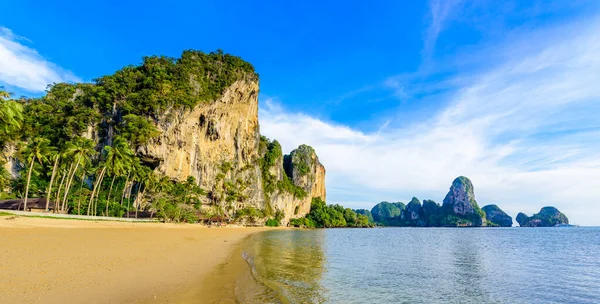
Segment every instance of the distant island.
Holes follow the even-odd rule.
[[[353,210],[358,214],[365,216],[376,225],[381,226],[414,227],[512,227],[513,219],[496,205],[487,205],[480,208],[475,198],[473,185],[469,178],[461,176],[455,179],[441,205],[431,200],[425,200],[421,203],[415,196],[407,205],[401,202],[382,202],[373,207],[370,211],[365,209]],[[521,227],[550,227],[568,224],[568,218],[553,207],[544,207],[539,213],[529,217],[522,213],[517,216],[517,221]]]
[[[516,218],[516,222],[517,221],[521,227],[551,227],[555,226],[568,225],[569,223],[567,216],[554,207],[548,206],[541,209],[539,213],[532,215],[534,216],[529,217],[523,213],[519,213]]]

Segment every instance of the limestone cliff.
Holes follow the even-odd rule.
[[[484,212],[479,207],[475,199],[474,188],[470,180],[467,177],[461,176],[455,179],[452,184],[448,193],[444,199],[442,207],[449,215],[448,219],[454,217],[458,220],[445,221],[449,224],[456,222],[457,225],[466,226],[485,226],[486,221]]]
[[[264,175],[261,166],[266,150],[261,151],[260,144],[261,140],[258,117],[258,81],[237,81],[225,90],[220,98],[214,101],[200,104],[188,111],[176,111],[164,113],[156,124],[160,133],[158,137],[145,145],[139,147],[137,153],[141,156],[142,160],[155,166],[157,171],[182,182],[190,176],[194,177],[200,187],[208,192],[203,204],[221,206],[227,215],[231,216],[240,208],[250,207],[268,211],[267,215],[280,211],[283,212],[282,224],[286,225],[290,218],[301,217],[309,212],[311,197],[320,197],[325,200],[325,170],[313,149],[307,146],[301,146],[290,154],[293,159],[296,154],[303,158],[287,166],[290,170],[284,170],[283,157],[279,157],[268,169],[269,173],[275,176],[275,183],[282,183],[289,178],[293,186],[303,188],[305,195],[292,194],[285,188],[265,189]]]
[[[303,144],[293,151],[288,155],[282,155],[278,141],[268,142],[268,139],[262,138],[262,145],[267,147],[267,151],[262,153],[264,166],[262,178],[265,200],[271,203],[269,207],[283,212],[282,224],[287,224],[291,218],[299,218],[304,216],[310,212],[312,198],[317,197],[326,200],[325,181],[325,168],[320,162],[313,148]]]
[[[486,215],[486,219],[493,225],[503,227],[511,227],[513,222],[512,218],[502,210],[496,205],[487,205],[482,208]]]
[[[407,204],[405,209],[402,210],[401,215],[401,219],[404,226],[425,226],[425,222],[423,219],[423,212],[421,202],[414,196],[411,201]]]
[[[214,101],[200,104],[191,110],[167,112],[163,114],[157,124],[160,134],[157,138],[138,148],[138,153],[143,160],[156,166],[155,170],[177,180],[184,181],[190,176],[194,177],[200,187],[210,192],[204,203],[220,203],[228,200],[227,194],[221,190],[226,182],[231,182],[239,194],[241,202],[260,208],[264,207],[260,177],[258,142],[260,138],[258,119],[258,82],[238,81],[226,89],[220,98]]]
[[[74,95],[86,105],[91,104],[99,114],[99,120],[83,132],[84,136],[95,141],[99,151],[112,142],[116,136],[126,136],[142,163],[160,175],[164,175],[175,181],[194,181],[204,194],[198,197],[201,206],[195,206],[199,212],[205,208],[207,213],[233,218],[241,214],[250,214],[248,221],[259,225],[269,218],[278,218],[284,226],[291,218],[304,216],[309,212],[311,199],[318,196],[325,201],[325,170],[312,147],[302,145],[290,154],[290,163],[284,167],[284,159],[279,144],[261,137],[258,116],[259,81],[253,67],[242,59],[219,51],[208,54],[188,49],[180,58],[146,57],[140,66],[127,67],[111,75],[99,78],[94,85],[80,86]],[[152,204],[152,197],[147,196],[142,205]]]

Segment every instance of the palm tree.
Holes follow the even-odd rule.
[[[20,129],[23,118],[22,114],[23,110],[22,105],[12,100],[10,100],[11,94],[5,91],[0,87],[0,135],[5,136],[14,132]]]
[[[113,142],[113,145],[109,147],[105,147],[106,154],[106,158],[105,165],[109,171],[113,176],[109,190],[106,207],[106,215],[108,215],[109,204],[115,179],[119,176],[123,176],[127,170],[129,164],[134,156],[134,152],[129,146],[126,140],[119,136],[116,136]]]
[[[47,196],[45,210],[48,211],[51,198],[52,189],[55,178],[56,172],[58,167],[59,161],[61,157],[61,153],[57,152],[52,155],[51,158],[54,159],[54,163],[50,181],[48,188],[46,198]],[[54,207],[56,210],[57,205],[56,201],[55,203],[55,207]]]
[[[135,218],[139,217],[138,216],[139,205],[140,205],[143,198],[146,190],[148,186],[152,186],[152,184],[155,179],[155,175],[153,171],[149,168],[140,164],[134,171],[134,179],[138,180],[139,183],[138,192],[134,201],[135,213]]]
[[[126,206],[127,213],[127,217],[129,217],[129,207],[134,184],[135,184],[137,176],[138,176],[137,171],[141,170],[142,165],[140,159],[136,157],[134,157],[129,165],[129,172],[128,177],[129,175],[131,179],[129,183],[130,184],[128,188],[127,187],[123,190],[127,189],[129,193],[125,193],[125,198],[127,198],[127,208]]]
[[[72,184],[72,182],[80,164],[85,164],[89,163],[91,155],[95,152],[94,148],[94,144],[91,140],[84,138],[78,138],[66,144],[65,156],[70,158],[75,161],[75,166],[69,170],[67,182],[65,186],[65,191],[62,203],[62,211],[66,210],[66,205],[68,194]]]
[[[164,175],[163,175],[158,178],[157,179],[156,183],[154,183],[153,191],[158,193],[167,192],[171,190],[173,186],[173,184],[171,180],[168,176]]]
[[[169,193],[173,188],[173,182],[169,177],[165,175],[161,175],[160,177],[154,174],[155,180],[152,184],[151,191],[155,194],[153,197],[154,201],[157,202],[157,198],[164,197],[168,191]],[[151,211],[150,217],[152,218],[154,213],[158,208],[156,203],[153,203],[153,207],[154,211]]]
[[[41,165],[48,160],[48,155],[56,149],[50,145],[50,140],[43,138],[34,138],[31,142],[21,153],[22,159],[30,163],[27,177],[26,190],[25,188],[24,211],[28,210],[27,209],[27,202],[28,198],[31,175],[33,171],[33,167],[36,161],[37,160]]]
[[[94,186],[90,200],[90,204],[94,204],[94,199],[98,196],[106,171],[109,170],[116,174],[120,174],[126,171],[127,164],[130,162],[133,157],[134,153],[129,146],[126,140],[119,136],[115,136],[112,146],[106,146],[104,149],[106,155],[104,163]],[[108,202],[107,207],[106,213],[108,213]],[[96,214],[96,210],[94,207],[94,214]],[[112,186],[109,193],[112,192]]]

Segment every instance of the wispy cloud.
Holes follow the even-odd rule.
[[[43,92],[49,84],[61,82],[74,82],[82,81],[70,72],[47,60],[34,49],[24,45],[32,41],[14,34],[10,29],[4,27],[0,27],[0,84],[10,87],[14,87],[31,92]]]
[[[474,72],[470,70],[467,77],[461,73],[435,81],[454,83],[453,87],[439,112],[430,119],[398,128],[383,127],[379,132],[365,133],[343,125],[324,121],[302,114],[286,112],[283,108],[269,107],[260,109],[262,134],[280,140],[285,150],[289,150],[302,143],[313,145],[327,168],[328,198],[330,202],[341,202],[353,207],[369,207],[381,200],[408,200],[412,195],[441,201],[454,177],[465,174],[473,180],[479,204],[496,203],[514,216],[521,211],[532,213],[547,205],[555,205],[579,224],[600,224],[600,118],[600,89],[595,80],[600,73],[600,21],[596,20],[524,33],[520,38],[479,49],[496,65]],[[485,53],[490,47],[497,49],[496,53]],[[473,56],[485,56],[474,51]]]
[[[428,20],[429,25],[425,33],[423,52],[423,62],[425,65],[429,64],[433,52],[439,35],[444,29],[448,20],[451,18],[453,12],[459,8],[463,0],[429,0],[429,11]]]

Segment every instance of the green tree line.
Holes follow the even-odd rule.
[[[302,218],[297,219],[293,219],[289,222],[291,226],[309,228],[330,228],[353,227],[362,228],[373,227],[373,223],[369,221],[368,217],[362,214],[358,214],[350,208],[345,208],[342,206],[337,204],[333,205],[328,205],[320,198],[312,198],[311,207],[309,214]]]

